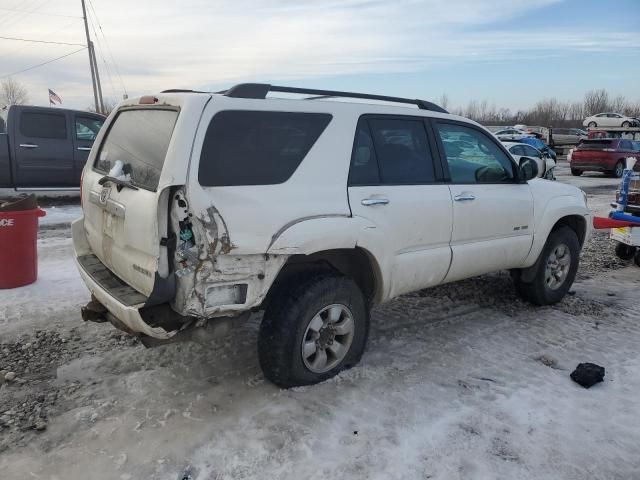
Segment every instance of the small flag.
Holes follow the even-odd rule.
[[[55,105],[56,103],[61,104],[62,102],[61,98],[53,91],[50,89],[48,89],[49,95],[49,101],[51,105]]]

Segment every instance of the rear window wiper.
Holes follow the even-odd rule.
[[[117,185],[117,192],[121,191],[123,187],[126,187],[135,190],[140,190],[132,181],[128,181],[107,175],[105,175],[98,181],[99,185],[103,185],[108,182],[113,183]]]

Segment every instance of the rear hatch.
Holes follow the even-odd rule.
[[[82,197],[85,233],[93,254],[115,275],[148,298],[154,291],[166,290],[171,281],[167,250],[169,196],[174,186],[185,185],[191,147],[201,113],[210,96],[194,94],[142,97],[139,104],[135,101],[119,109],[108,121],[91,153],[84,172]]]
[[[574,151],[572,155],[572,161],[577,161],[581,164],[597,163],[602,160],[607,158],[609,152],[614,152],[617,144],[617,139],[588,139],[582,141]]]

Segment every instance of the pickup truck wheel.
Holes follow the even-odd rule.
[[[580,246],[576,233],[568,227],[561,227],[550,234],[537,262],[535,274],[531,282],[523,282],[520,275],[513,275],[518,293],[527,300],[538,305],[549,305],[559,302],[564,297],[574,281],[579,261]]]
[[[623,260],[631,260],[636,253],[636,248],[625,244],[620,242],[618,242],[615,249],[615,253],[617,257]]]
[[[571,174],[574,176],[581,176],[583,172],[582,170],[572,168],[571,170]]]
[[[266,378],[283,388],[314,384],[325,380],[358,363],[365,349],[369,327],[369,313],[363,295],[357,285],[349,278],[328,273],[316,275],[289,288],[282,288],[269,304],[265,312],[260,328],[258,342],[258,353],[261,367]]]

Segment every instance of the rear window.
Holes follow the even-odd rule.
[[[612,148],[613,140],[599,139],[592,140],[583,140],[578,146],[579,149],[584,150],[598,150],[606,148]]]
[[[199,168],[199,181],[202,186],[227,186],[279,184],[288,180],[298,167],[331,120],[331,114],[314,113],[252,111],[222,111],[214,116],[207,130],[202,149]]]
[[[178,114],[177,110],[163,110],[155,109],[147,109],[125,110],[119,113],[110,127],[101,146],[94,165],[95,169],[106,174],[112,169],[119,159],[123,164],[122,174],[130,176],[132,182],[137,186],[150,190],[157,189],[160,176]]]
[[[65,115],[61,114],[38,113],[32,112],[23,112],[20,117],[20,133],[26,137],[36,138],[63,139],[67,139],[66,119]]]

